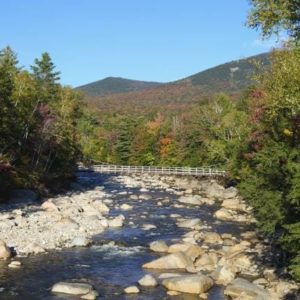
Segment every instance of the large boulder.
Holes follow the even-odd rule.
[[[224,291],[224,294],[232,298],[243,297],[248,300],[270,300],[271,296],[269,292],[262,288],[246,280],[241,278],[236,278],[238,279],[233,280],[230,285],[227,286]]]
[[[203,275],[182,275],[184,276],[180,276],[166,279],[162,282],[163,286],[167,288],[168,290],[186,293],[198,294],[207,292],[213,285],[213,281],[210,277]]]
[[[6,259],[11,257],[12,255],[10,248],[8,247],[4,241],[0,240],[0,259]]]
[[[154,276],[150,274],[147,274],[138,281],[139,285],[147,287],[154,287],[158,285],[157,281],[154,277]]]
[[[233,216],[231,212],[224,208],[222,208],[218,210],[214,213],[214,217],[219,220],[226,221],[233,221]]]
[[[187,243],[175,243],[177,244],[173,244],[169,246],[168,251],[170,253],[184,252],[193,244]]]
[[[201,197],[200,195],[191,195],[189,196],[182,196],[177,200],[181,203],[196,205],[200,205],[202,204]]]
[[[63,282],[59,282],[55,284],[54,284],[51,290],[54,293],[60,293],[74,295],[84,295],[89,294],[89,292],[93,290],[93,289],[92,285],[84,283],[77,283]]]
[[[182,252],[178,252],[176,253],[170,254],[157,259],[151,262],[147,263],[143,265],[143,268],[154,269],[185,269],[189,267],[193,266],[193,262],[189,256]]]
[[[150,243],[149,247],[151,248],[149,249],[155,252],[168,252],[168,248],[169,248],[165,241],[159,240],[158,241],[154,241]]]

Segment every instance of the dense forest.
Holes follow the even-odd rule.
[[[80,145],[81,136],[78,127],[78,123],[84,116],[84,108],[82,104],[80,95],[69,87],[63,87],[58,83],[59,75],[48,53],[43,53],[40,59],[36,59],[31,67],[31,73],[19,67],[17,57],[9,46],[0,51],[0,161],[0,197],[5,197],[12,187],[33,188],[46,193],[48,188],[58,187],[74,176],[74,171],[82,153]]]
[[[224,94],[198,96],[194,88],[190,95],[185,88],[183,96],[187,102],[192,97],[197,103],[181,110],[167,109],[149,105],[134,115],[127,109],[115,111],[101,109],[95,112],[89,111],[84,105],[80,93],[58,83],[59,74],[47,53],[42,54],[41,59],[36,59],[30,73],[19,68],[16,54],[8,47],[0,51],[0,192],[2,196],[11,187],[29,187],[44,190],[73,176],[77,161],[83,160],[87,163],[94,161],[122,164],[178,166],[215,166],[228,171],[228,181],[237,185],[242,195],[252,206],[258,222],[258,229],[286,251],[290,269],[295,278],[300,279],[300,73],[299,24],[297,14],[299,10],[297,1],[281,1],[253,0],[248,22],[250,27],[261,28],[265,38],[282,28],[288,31],[291,40],[287,45],[271,53],[270,66],[256,73],[254,84],[243,91],[238,97]],[[169,99],[166,88],[162,97]]]

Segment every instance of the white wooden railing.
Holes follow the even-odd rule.
[[[92,171],[102,173],[128,174],[141,173],[146,173],[166,175],[176,175],[199,176],[225,176],[226,172],[212,168],[208,167],[202,167],[198,168],[192,167],[165,167],[143,166],[133,166],[111,165],[93,165],[88,167],[82,166],[84,165],[79,165],[79,170]]]

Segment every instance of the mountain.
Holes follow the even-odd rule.
[[[168,112],[178,113],[180,111],[184,111],[189,110],[191,106],[205,98],[209,98],[216,93],[224,92],[234,97],[238,97],[243,90],[252,84],[251,75],[255,72],[256,68],[254,62],[258,62],[263,66],[267,67],[269,63],[269,54],[265,53],[259,55],[226,63],[195,74],[185,78],[169,83],[147,82],[111,77],[89,84],[76,88],[84,93],[85,99],[88,105],[95,109],[112,114],[117,113],[121,114],[126,113],[139,115],[153,111]]]
[[[75,88],[81,91],[85,94],[91,96],[101,96],[110,94],[123,93],[140,91],[161,85],[161,83],[155,82],[140,81],[128,79],[126,79],[119,77],[107,77],[107,78],[84,85]]]
[[[265,66],[269,65],[269,53],[265,53],[258,55],[233,61],[223,64],[217,66],[198,73],[178,81],[179,82],[190,82],[194,86],[201,86],[202,89],[208,92],[230,92],[239,91],[245,88],[251,84],[251,76],[254,72],[256,68],[254,62],[258,62]]]

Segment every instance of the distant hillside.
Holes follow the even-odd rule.
[[[137,81],[120,78],[108,78],[76,88],[85,94],[85,101],[94,109],[98,109],[102,112],[115,113],[133,113],[140,115],[154,110],[162,112],[172,112],[177,113],[180,111],[188,110],[191,106],[207,97],[211,97],[214,94],[222,92],[226,93],[234,97],[238,97],[241,92],[252,83],[251,76],[255,70],[254,61],[257,61],[266,67],[269,63],[269,55],[267,53],[226,63],[177,81],[163,84],[161,83]]]
[[[123,93],[131,92],[140,91],[157,86],[161,85],[161,83],[155,82],[151,82],[141,81],[126,79],[118,77],[107,77],[107,78],[81,86],[77,87],[77,89],[90,96],[101,96],[110,94]]]
[[[266,67],[269,63],[269,53],[264,53],[259,55],[254,56],[243,59],[232,61],[209,69],[198,73],[178,81],[179,82],[190,82],[194,86],[200,86],[204,91],[216,93],[217,92],[234,92],[239,91],[245,88],[251,84],[251,76],[255,70],[254,61],[259,62]]]

